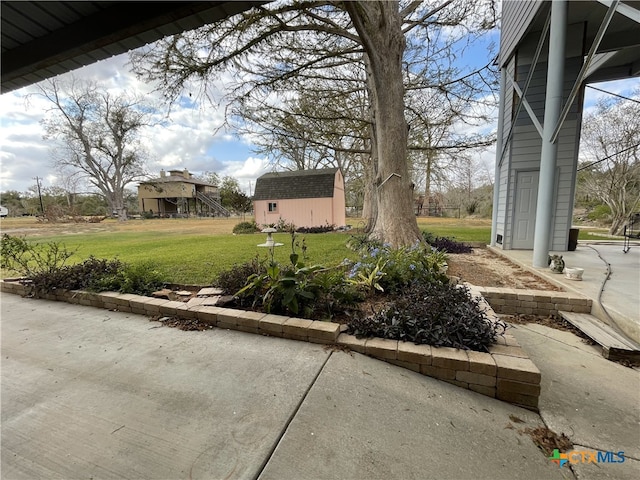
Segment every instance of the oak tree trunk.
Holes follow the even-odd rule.
[[[407,125],[404,115],[404,90],[401,64],[405,45],[405,40],[401,27],[402,23],[398,2],[377,2],[346,2],[345,7],[359,35],[365,51],[368,64],[367,73],[374,118],[374,141],[377,152],[377,169],[374,184],[377,212],[371,227],[370,236],[395,247],[408,246],[422,240],[413,209],[412,187],[407,164]]]

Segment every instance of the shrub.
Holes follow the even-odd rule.
[[[1,250],[2,256],[2,267],[16,271],[31,281],[33,288],[33,294],[37,296],[58,289],[76,290],[81,289],[95,291],[115,290],[125,293],[147,295],[159,289],[163,284],[163,279],[152,263],[148,262],[132,265],[125,264],[116,259],[108,260],[96,258],[92,256],[80,263],[68,266],[66,262],[73,254],[63,245],[56,242],[41,244],[28,242],[22,238],[14,237],[4,234],[2,238]]]
[[[311,234],[318,233],[322,233],[333,232],[336,226],[327,224],[323,226],[307,227],[298,227],[296,230],[297,233]]]
[[[133,264],[121,264],[120,268],[113,274],[108,274],[101,277],[92,285],[87,286],[87,290],[100,291],[105,291],[109,290],[141,295],[149,295],[163,287],[164,281],[161,273],[156,269],[156,265],[150,261]]]
[[[237,292],[237,296],[251,301],[252,307],[260,307],[267,313],[288,314],[308,316],[313,309],[312,305],[318,296],[318,287],[312,283],[312,274],[324,267],[317,265],[308,267],[299,261],[296,254],[291,254],[291,266],[282,266],[277,262],[271,261],[266,267],[264,273],[255,274],[248,277],[246,285]]]
[[[425,241],[434,248],[442,252],[454,254],[467,253],[471,253],[473,249],[469,246],[455,240],[456,239],[445,237],[436,237],[431,233],[423,230],[423,237]]]
[[[387,244],[375,248],[376,243],[365,243],[361,250],[362,256],[360,260],[354,264],[348,274],[349,281],[370,292],[377,290],[392,294],[401,291],[409,285],[415,282],[428,282],[439,281],[446,282],[447,278],[444,272],[446,257],[442,252],[434,251],[427,246],[422,244],[396,249],[390,248]]]
[[[123,264],[117,259],[111,260],[98,259],[94,257],[90,257],[81,263],[69,266],[64,266],[45,272],[33,274],[30,278],[37,293],[42,293],[49,292],[56,289],[104,291],[109,288],[100,288],[100,284],[103,282],[104,278],[116,275],[123,268]]]
[[[36,296],[42,293],[50,292],[57,289],[78,290],[85,290],[97,292],[106,291],[118,291],[122,293],[127,293],[143,295],[148,295],[162,287],[164,282],[162,276],[155,268],[154,264],[149,261],[131,265],[123,263],[116,259],[108,260],[89,257],[86,261],[70,266],[65,266],[36,274],[29,277],[32,282]]]
[[[218,283],[234,284],[246,273],[253,271],[245,280],[243,287],[238,290],[236,295],[241,306],[259,309],[268,313],[284,314],[309,318],[331,318],[361,298],[355,288],[347,283],[345,276],[345,264],[332,268],[326,268],[320,265],[305,266],[296,250],[301,249],[304,255],[307,248],[303,238],[298,242],[296,232],[290,229],[291,239],[291,251],[289,264],[283,265],[274,260],[273,249],[270,250],[271,258],[261,263],[256,259],[251,265],[239,268],[226,278],[218,279]]]
[[[255,221],[247,221],[238,223],[234,226],[232,232],[235,234],[252,234],[260,231],[259,227]]]
[[[23,238],[12,236],[7,234],[3,234],[0,244],[1,267],[18,272],[19,274],[28,278],[32,278],[37,275],[53,272],[63,267],[68,259],[72,256],[74,252],[67,249],[66,246],[57,242],[49,242],[42,244],[27,241]]]
[[[365,254],[374,249],[382,247],[382,243],[374,239],[369,238],[368,234],[361,234],[357,235],[351,235],[346,244],[347,248],[360,253]]]
[[[235,264],[230,268],[219,273],[218,277],[211,283],[224,290],[225,295],[234,295],[246,285],[249,277],[253,275],[265,274],[265,268],[257,256],[253,260],[240,264]]]
[[[488,347],[494,343],[498,335],[503,335],[507,325],[499,321],[492,322],[479,307],[478,300],[471,296],[467,288],[439,282],[415,283],[387,306],[374,314],[366,317],[360,316],[351,319],[348,324],[348,333],[361,337],[378,337],[443,347],[488,351]]]
[[[605,204],[596,205],[588,214],[587,218],[592,221],[607,221],[611,219],[612,214],[611,210],[609,206]]]
[[[466,213],[469,215],[474,215],[478,209],[480,203],[476,200],[470,200],[465,206]]]

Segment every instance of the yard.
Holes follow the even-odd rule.
[[[100,258],[117,258],[127,263],[137,263],[143,261],[152,261],[167,280],[174,283],[193,284],[209,284],[218,273],[236,264],[250,260],[258,254],[262,259],[268,254],[265,248],[256,247],[267,238],[261,232],[254,235],[232,235],[232,229],[242,218],[208,218],[131,220],[124,222],[108,219],[98,223],[62,223],[48,224],[40,222],[35,217],[3,218],[0,224],[2,233],[24,237],[28,240],[40,242],[59,241],[75,252],[71,262],[81,261],[91,255]],[[305,239],[308,257],[306,264],[336,265],[345,258],[356,259],[357,254],[346,247],[346,241],[365,224],[361,219],[352,218],[347,221],[354,227],[351,232],[298,235],[297,240]],[[466,219],[423,217],[417,219],[421,230],[426,230],[439,237],[452,237],[461,242],[489,243],[491,227],[490,219]],[[275,234],[275,240],[285,245],[275,250],[276,260],[286,263],[291,252],[291,237],[286,234]],[[581,228],[580,239],[593,239],[598,238],[587,233],[586,229]],[[9,272],[3,272],[4,278]]]

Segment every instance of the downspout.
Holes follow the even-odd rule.
[[[505,107],[506,85],[506,68],[501,68],[500,89],[500,95],[497,127],[496,154],[494,177],[493,204],[492,219],[490,246],[495,247],[497,235],[498,212],[499,202],[499,190],[502,152],[503,146],[504,111]]]
[[[547,267],[552,227],[552,217],[556,170],[557,142],[553,141],[554,128],[558,122],[562,108],[567,14],[567,0],[556,0],[551,3],[551,18],[546,94],[538,192],[534,238],[533,259],[533,268],[542,268]]]

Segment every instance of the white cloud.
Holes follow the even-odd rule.
[[[169,109],[163,102],[160,94],[154,91],[154,86],[138,80],[129,70],[128,55],[124,54],[87,66],[57,77],[61,82],[74,78],[96,82],[112,94],[117,95],[125,92],[141,94],[159,110],[154,119],[155,125],[144,128],[141,132],[141,141],[147,155],[147,169],[151,175],[157,175],[161,168],[187,168],[191,171],[218,171],[226,167],[230,173],[236,169],[230,160],[224,165],[210,153],[221,145],[235,142],[241,145],[241,141],[220,128],[224,125],[224,109],[213,108],[206,98],[200,104],[187,96]],[[46,187],[55,184],[57,178],[51,157],[52,141],[43,140],[44,131],[40,123],[50,106],[42,97],[30,94],[38,90],[31,86],[0,95],[0,110],[2,114],[0,121],[0,191],[13,190],[26,191],[34,184],[36,175],[44,179],[42,185]],[[212,85],[208,93],[213,98],[221,98],[222,83]],[[238,169],[245,172],[245,165]]]
[[[223,168],[220,172],[220,176],[231,176],[237,179],[241,188],[245,193],[249,193],[249,189],[255,187],[256,178],[272,170],[271,166],[267,160],[263,158],[249,157],[243,163],[237,162],[232,162],[225,164]]]

